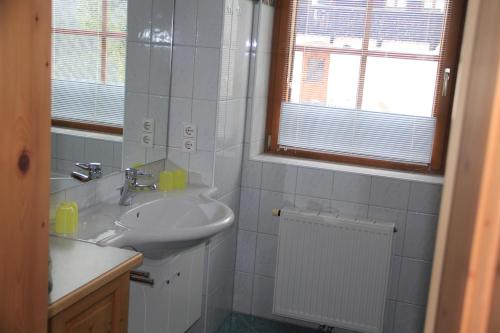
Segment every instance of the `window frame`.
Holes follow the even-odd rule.
[[[318,160],[383,168],[432,174],[440,174],[444,173],[453,99],[455,87],[467,0],[455,0],[448,13],[447,19],[451,21],[447,28],[449,37],[442,61],[438,68],[438,73],[442,73],[437,79],[435,94],[440,97],[435,99],[434,116],[436,120],[435,136],[433,145],[431,162],[427,164],[416,164],[394,161],[390,161],[357,156],[350,156],[289,147],[283,148],[278,145],[278,138],[281,108],[281,101],[289,99],[290,89],[285,90],[287,95],[283,96],[284,88],[288,86],[288,79],[291,75],[293,57],[292,56],[294,42],[292,33],[295,20],[295,9],[298,0],[277,0],[275,6],[275,13],[273,27],[273,35],[266,127],[266,143],[265,152],[272,154],[306,158]],[[358,53],[362,56],[361,65],[361,71],[365,68],[368,55],[378,55],[391,56],[391,52],[369,51],[367,38],[363,38],[363,47],[359,50],[335,50],[335,53],[352,54]],[[443,83],[442,74],[445,68],[451,68],[451,73],[446,96],[442,96]],[[428,59],[439,56],[426,55],[418,56],[412,54],[410,59]],[[361,105],[363,92],[357,94],[357,106]],[[367,0],[367,8],[372,4],[374,0]],[[405,54],[395,53],[399,58],[403,58]],[[363,61],[363,50],[365,55]]]
[[[100,64],[100,83],[106,83],[107,59],[107,38],[117,38],[127,40],[127,33],[108,31],[108,0],[101,0],[102,6],[102,14],[101,31],[96,31],[80,29],[75,29],[57,28],[51,27],[51,35],[55,34],[70,35],[89,36],[100,37]],[[99,123],[86,122],[82,121],[77,121],[51,117],[51,125],[55,127],[69,128],[73,129],[90,131],[102,133],[123,135],[123,127],[106,125]]]

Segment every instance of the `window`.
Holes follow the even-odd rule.
[[[267,124],[268,151],[273,153],[390,168],[438,173],[443,172],[452,98],[454,89],[453,80],[456,71],[465,5],[465,0],[294,0],[277,2],[275,21]],[[316,14],[319,9],[322,13],[321,17]]]
[[[54,125],[116,133],[122,133],[124,114],[126,42],[127,8],[127,0],[53,0],[52,47],[52,119]]]

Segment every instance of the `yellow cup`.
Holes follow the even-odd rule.
[[[174,189],[185,189],[187,181],[187,173],[185,170],[181,169],[178,169],[173,171],[173,181]]]
[[[162,191],[166,192],[171,191],[174,189],[174,175],[172,171],[162,171],[159,176],[159,190]]]
[[[56,213],[56,217],[55,232],[59,234],[72,234],[76,232],[78,223],[78,207],[76,202],[72,201],[73,202],[61,202],[58,207]]]
[[[68,203],[74,208],[74,212],[75,212],[73,221],[71,222],[75,225],[75,229],[77,228],[79,219],[79,212],[78,205],[76,201],[69,201]]]

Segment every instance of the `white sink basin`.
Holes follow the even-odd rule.
[[[98,241],[98,245],[120,247],[130,247],[142,252],[148,257],[154,257],[163,256],[165,251],[181,247],[187,247],[216,234],[231,226],[234,219],[234,215],[231,209],[220,202],[200,195],[189,197],[165,197],[144,203],[127,211],[115,222],[117,226],[122,227],[124,231],[112,237]]]

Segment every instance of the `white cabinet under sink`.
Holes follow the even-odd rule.
[[[149,278],[155,281],[153,285],[132,281],[130,289],[129,324],[129,333],[183,333],[201,317],[202,298],[203,276],[205,261],[205,243],[183,250],[161,260],[145,259],[143,264],[136,270],[150,273]]]

